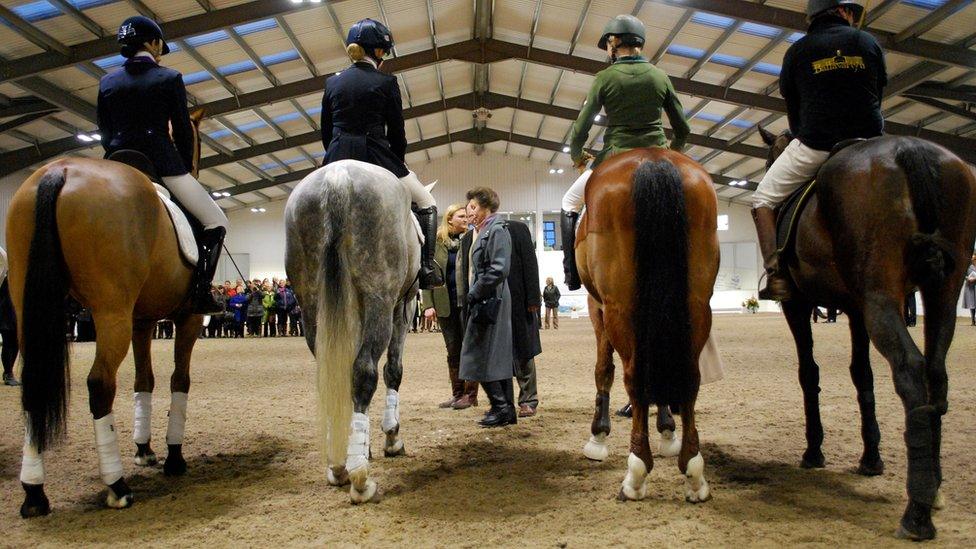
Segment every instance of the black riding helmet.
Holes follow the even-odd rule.
[[[623,45],[635,47],[643,47],[645,40],[645,26],[638,18],[630,15],[623,14],[615,17],[608,22],[598,43],[598,47],[602,50],[606,49],[609,36],[613,35],[621,39]]]
[[[157,23],[148,17],[140,16],[134,16],[125,20],[119,28],[117,36],[118,43],[122,46],[121,53],[123,57],[130,58],[140,51],[144,44],[158,39],[163,41],[162,55],[168,54],[170,49],[164,38],[162,29]]]
[[[809,0],[807,8],[807,20],[812,21],[815,17],[828,10],[838,7],[844,7],[853,10],[855,22],[860,20],[864,11],[864,7],[852,0]]]
[[[380,22],[367,18],[357,22],[349,29],[347,37],[347,44],[358,44],[366,51],[368,55],[373,56],[373,49],[382,49],[385,53],[389,53],[395,44],[390,30],[385,25]]]

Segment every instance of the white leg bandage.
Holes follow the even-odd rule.
[[[187,210],[203,224],[205,229],[228,226],[228,220],[222,209],[214,201],[210,195],[196,179],[190,174],[162,178],[165,186],[179,201]]]
[[[564,195],[562,202],[562,209],[565,211],[580,212],[585,202],[585,190],[588,180],[592,174],[592,170],[588,169],[582,173]]]
[[[23,449],[23,455],[20,479],[23,484],[37,485],[44,484],[45,479],[43,462],[43,458],[31,441],[29,434],[25,432],[25,439]]]
[[[384,433],[388,433],[395,429],[400,424],[399,403],[398,391],[391,389],[387,389],[386,406],[381,426]]]
[[[166,441],[168,445],[178,445],[183,443],[186,419],[187,402],[188,394],[183,392],[173,392],[171,395],[171,404],[169,414]]]
[[[134,395],[134,410],[133,437],[135,444],[144,444],[149,442],[151,437],[151,424],[152,396],[152,392],[136,392]]]
[[[367,415],[362,413],[353,413],[351,423],[351,428],[347,450],[347,454],[346,469],[351,473],[359,468],[364,467],[368,465],[369,440],[369,419]]]
[[[110,413],[102,418],[94,420],[95,443],[99,459],[99,468],[102,480],[107,485],[115,484],[122,477],[123,469],[117,436],[114,426],[114,414]]]
[[[435,201],[432,195],[420,181],[414,172],[410,171],[406,176],[400,178],[401,183],[405,186],[410,193],[412,202],[416,203],[418,208],[423,209],[436,205]]]

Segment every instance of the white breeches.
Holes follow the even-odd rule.
[[[419,209],[425,209],[437,205],[432,195],[424,186],[420,181],[414,172],[411,171],[405,176],[399,179],[411,194],[411,201],[416,204]]]
[[[228,226],[228,220],[222,209],[218,206],[199,182],[190,174],[162,178],[164,185],[185,208],[207,229]]]
[[[567,191],[562,198],[562,210],[570,212],[580,212],[584,206],[586,185],[592,173],[592,169],[588,169],[581,174]]]
[[[790,194],[815,177],[819,169],[829,156],[829,152],[816,150],[806,146],[797,139],[793,139],[783,152],[774,162],[758,185],[753,197],[753,208],[765,207],[773,209],[783,202]]]

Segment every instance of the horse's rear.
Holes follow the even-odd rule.
[[[597,335],[598,353],[596,369],[597,395],[592,437],[584,452],[593,460],[606,457],[605,438],[609,431],[609,390],[613,380],[613,351],[619,354],[625,366],[624,380],[634,410],[628,473],[621,490],[621,498],[642,500],[647,490],[645,478],[653,465],[648,437],[648,405],[675,407],[681,411],[683,435],[680,442],[679,468],[688,478],[687,500],[697,502],[709,497],[694,419],[694,405],[700,380],[698,359],[711,330],[710,300],[719,264],[716,198],[709,175],[696,163],[680,153],[661,149],[640,149],[616,156],[601,164],[587,185],[587,212],[581,225],[577,256],[581,278],[590,294],[590,316]],[[677,444],[670,419],[660,415],[658,429],[663,435],[662,444]]]
[[[369,442],[368,408],[378,383],[378,362],[384,351],[388,351],[383,377],[388,390],[382,427],[386,437],[384,452],[389,457],[404,453],[399,431],[398,391],[402,373],[401,356],[407,328],[407,307],[416,292],[415,280],[419,267],[420,246],[409,208],[410,196],[394,175],[381,168],[354,160],[332,163],[306,177],[293,192],[286,207],[286,270],[301,305],[307,342],[318,363],[317,376],[320,418],[329,482],[336,485],[351,482],[350,496],[354,504],[378,499],[377,486],[368,476]]]
[[[69,294],[91,309],[97,332],[96,359],[88,378],[91,411],[97,424],[110,422],[116,387],[115,375],[133,337],[133,315],[157,319],[179,307],[180,293],[172,290],[188,288],[191,269],[180,260],[175,235],[156,193],[146,178],[126,165],[100,160],[73,158],[53,162],[36,171],[19,189],[10,203],[7,224],[7,239],[10,262],[10,291],[17,315],[23,358],[23,406],[27,413],[30,444],[25,445],[24,465],[21,477],[28,495],[21,513],[28,517],[48,512],[42,486],[44,478],[41,454],[64,433],[68,388],[67,366],[68,356],[64,333],[65,297]],[[122,481],[118,446],[113,430],[109,440],[98,440],[101,475],[110,487],[109,504],[116,507],[131,504],[131,493]]]
[[[808,448],[803,461],[809,466],[824,466],[820,445],[824,436],[819,417],[817,367],[813,357],[808,314],[814,303],[842,308],[850,317],[854,354],[851,371],[858,393],[865,450],[858,472],[878,475],[884,468],[877,450],[880,435],[874,413],[873,384],[868,356],[869,339],[891,365],[895,387],[905,406],[910,502],[901,523],[901,535],[924,540],[936,535],[930,516],[932,506],[939,506],[941,417],[947,410],[947,376],[944,362],[956,326],[956,305],[976,234],[976,179],[971,168],[948,150],[923,140],[907,137],[881,137],[854,145],[833,156],[818,173],[816,202],[802,214],[795,257],[786,262],[799,293],[783,305],[797,342],[806,412]],[[920,351],[906,328],[903,316],[905,298],[918,287],[925,306],[925,350]]]

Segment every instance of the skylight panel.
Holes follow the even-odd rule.
[[[221,30],[213,32],[190,37],[186,39],[187,44],[195,48],[225,40],[229,38],[229,36],[226,31]]]
[[[691,21],[700,24],[716,28],[721,28],[725,29],[730,27],[734,24],[735,20],[731,18],[703,12],[696,12],[692,17]]]
[[[799,32],[793,32],[787,39],[788,42],[793,43],[797,41],[805,36],[805,33]]]
[[[902,3],[911,6],[926,9],[933,10],[938,8],[945,4],[947,0],[902,0],[901,4]]]
[[[779,35],[781,31],[777,28],[759,24],[748,22],[742,24],[739,28],[740,31],[746,34],[767,38],[773,38]]]
[[[248,35],[272,29],[277,28],[277,23],[273,18],[239,25],[234,27],[235,32],[240,35]]]

